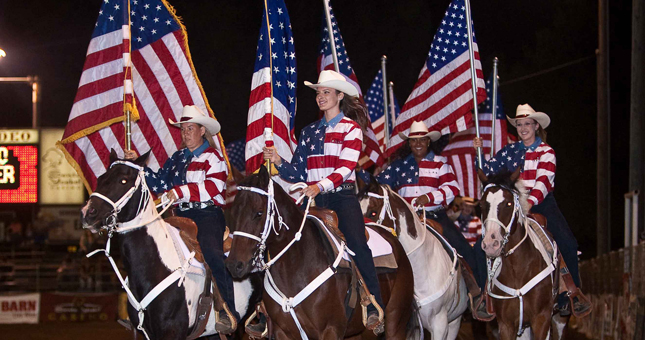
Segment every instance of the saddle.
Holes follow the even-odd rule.
[[[172,216],[164,219],[165,222],[174,227],[180,231],[180,235],[182,240],[188,248],[189,252],[195,251],[195,259],[201,263],[205,263],[205,261],[201,249],[197,240],[197,235],[198,229],[196,223],[192,220],[188,218],[176,216]]]
[[[338,216],[333,210],[311,206],[308,214],[317,218],[325,224],[337,237],[346,242],[346,240],[343,234],[340,230],[338,226]],[[370,234],[365,230],[366,240],[370,241],[369,240]]]

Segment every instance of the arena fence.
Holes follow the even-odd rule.
[[[634,340],[645,340],[645,242],[639,245],[621,249],[580,263],[580,271],[584,293],[590,298],[593,304],[593,309],[590,315],[580,320],[572,320],[571,324],[584,334],[591,339]]]

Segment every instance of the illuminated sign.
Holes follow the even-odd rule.
[[[35,145],[23,145],[25,144],[37,142],[39,136],[37,130],[0,130],[0,203],[37,203],[38,199],[38,147]]]
[[[40,192],[39,203],[44,204],[82,204],[85,200],[84,195],[85,189],[81,179],[74,169],[65,159],[64,153],[55,146],[57,140],[61,140],[65,129],[60,129],[42,129],[40,137],[40,147],[41,153],[39,169],[40,173]]]

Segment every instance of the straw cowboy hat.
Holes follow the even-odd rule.
[[[359,95],[358,90],[350,83],[346,80],[344,76],[334,71],[330,70],[324,70],[319,73],[318,83],[312,83],[308,81],[304,81],[305,85],[313,89],[321,87],[333,88],[354,97],[358,97]]]
[[[210,134],[215,135],[222,129],[218,121],[213,118],[208,116],[202,112],[199,108],[193,105],[188,105],[183,108],[181,117],[179,121],[175,122],[169,119],[169,123],[179,128],[181,123],[195,123],[203,126],[207,129]]]
[[[545,113],[541,112],[536,112],[531,106],[527,104],[518,105],[516,112],[516,117],[512,118],[507,116],[507,118],[512,125],[516,128],[516,123],[517,119],[526,118],[531,118],[538,122],[540,126],[544,129],[550,124],[550,120],[549,116]]]
[[[419,122],[415,121],[411,124],[409,134],[407,135],[403,132],[399,132],[398,134],[401,139],[406,140],[412,138],[420,138],[429,137],[432,142],[436,141],[441,137],[441,133],[438,131],[429,131],[426,125],[423,121]]]

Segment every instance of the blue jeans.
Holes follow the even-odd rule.
[[[319,194],[315,199],[316,207],[331,209],[338,215],[339,223],[339,228],[346,238],[348,247],[356,254],[353,258],[371,294],[373,294],[378,304],[384,308],[377,276],[373,260],[371,251],[367,244],[365,233],[365,227],[363,215],[356,195],[350,190],[343,190],[337,193]],[[372,310],[372,304],[367,308]]]
[[[235,309],[235,304],[232,278],[224,264],[223,239],[226,223],[222,209],[218,206],[211,206],[204,209],[191,209],[183,211],[176,210],[177,216],[189,218],[193,220],[198,226],[198,231],[197,238],[206,262],[210,268],[214,277],[221,296],[224,300],[235,317],[239,320],[239,316]]]

